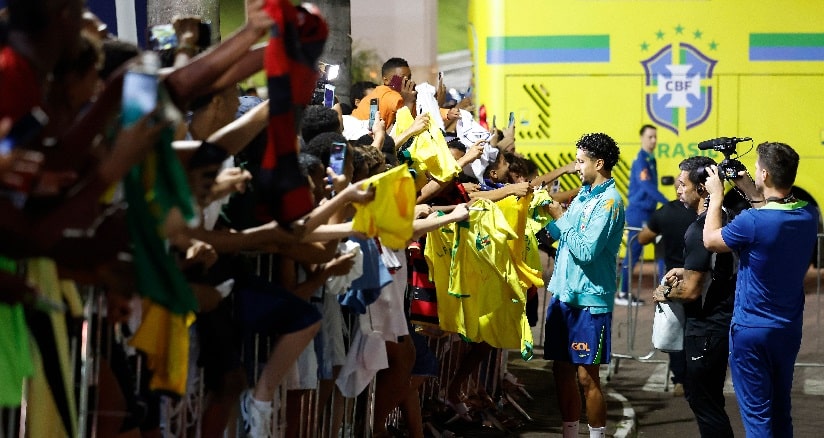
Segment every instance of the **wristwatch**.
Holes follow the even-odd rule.
[[[665,300],[666,301],[671,301],[671,299],[669,297],[672,291],[672,286],[667,286],[666,290],[663,293],[663,297]]]

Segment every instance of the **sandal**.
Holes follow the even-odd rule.
[[[472,416],[469,414],[470,410],[466,403],[462,402],[454,403],[447,399],[443,399],[442,402],[454,412],[454,414],[450,419],[445,422],[445,424],[449,424],[461,419],[468,422],[472,422],[473,420]]]

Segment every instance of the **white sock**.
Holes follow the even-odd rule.
[[[593,427],[590,425],[588,425],[590,433],[590,438],[605,438],[606,436],[606,427]]]
[[[252,396],[251,399],[254,409],[261,413],[267,414],[271,414],[273,411],[273,401],[262,401],[257,399]]]
[[[579,424],[578,420],[573,422],[563,422],[563,430],[562,434],[563,438],[575,438],[578,434]]]

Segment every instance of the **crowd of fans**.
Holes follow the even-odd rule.
[[[159,412],[160,394],[181,397],[192,390],[193,369],[203,369],[207,401],[199,422],[202,436],[219,436],[239,423],[242,436],[273,435],[273,411],[286,409],[286,436],[298,436],[302,402],[308,390],[316,392],[329,437],[341,430],[342,399],[357,397],[375,379],[374,436],[387,436],[387,417],[400,406],[409,436],[424,436],[419,388],[439,367],[425,340],[451,333],[469,349],[439,401],[458,418],[471,418],[465,381],[492,349],[515,349],[527,360],[533,355],[528,304],[542,285],[550,241],[535,237],[552,218],[547,209],[553,197],[568,203],[571,193],[551,193],[544,187],[575,168],[575,162],[544,175],[515,149],[514,126],[489,130],[475,122],[469,97],[446,108],[445,84],[415,83],[406,60],[391,57],[382,67],[382,84],[354,83],[351,102],[312,105],[318,64],[327,29],[317,10],[283,1],[249,0],[245,25],[218,44],[201,51],[199,18],[186,16],[175,20],[176,45],[156,54],[119,40],[78,0],[9,0],[0,31],[0,204],[0,325],[0,406],[13,409],[26,400],[25,428],[30,436],[76,436],[82,405],[76,400],[71,347],[81,337],[99,353],[93,401],[103,413],[95,418],[98,436],[150,436],[167,426]],[[269,77],[266,100],[238,86],[260,69]],[[88,297],[80,292],[91,286],[103,297],[93,327],[88,327]],[[286,407],[280,406],[279,387],[287,387]]]

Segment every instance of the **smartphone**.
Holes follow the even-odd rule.
[[[173,24],[158,24],[150,27],[149,34],[149,48],[153,51],[171,50],[179,47],[179,42]],[[211,23],[201,21],[199,24],[197,47],[204,49],[210,47],[212,43],[211,38]]]
[[[373,129],[374,123],[378,117],[378,99],[373,97],[370,101],[370,106],[369,119],[368,128],[370,131]]]
[[[45,112],[39,107],[34,107],[31,111],[20,118],[13,125],[5,138],[0,139],[0,156],[8,155],[15,147],[24,146],[35,138],[42,130],[48,122],[49,119]]]
[[[510,112],[509,114],[509,118],[508,127],[514,126],[515,124],[515,116],[514,112]]]
[[[439,71],[438,74],[438,78],[439,84],[443,84],[443,71]]]
[[[122,114],[123,126],[130,126],[142,117],[154,110],[157,105],[158,95],[158,83],[156,75],[143,72],[130,70],[124,75],[122,102]]]
[[[394,74],[390,81],[388,86],[392,89],[398,92],[400,92],[402,88],[403,84],[403,79],[402,77]]]
[[[212,35],[211,22],[205,21],[201,21],[199,24],[199,29],[197,46],[204,49],[210,47],[212,44]]]
[[[335,90],[335,86],[327,83],[328,84],[324,84],[324,90],[323,105],[327,108],[331,108],[334,106]]]
[[[492,124],[492,128],[494,131],[497,127],[496,119],[496,115],[493,115]]]
[[[332,169],[337,175],[342,175],[344,172],[344,168],[346,148],[346,143],[340,142],[333,142],[331,146],[330,154],[329,165]]]
[[[161,24],[159,25],[151,26],[149,34],[149,46],[152,51],[156,51],[169,50],[178,47],[178,40],[172,24]]]

